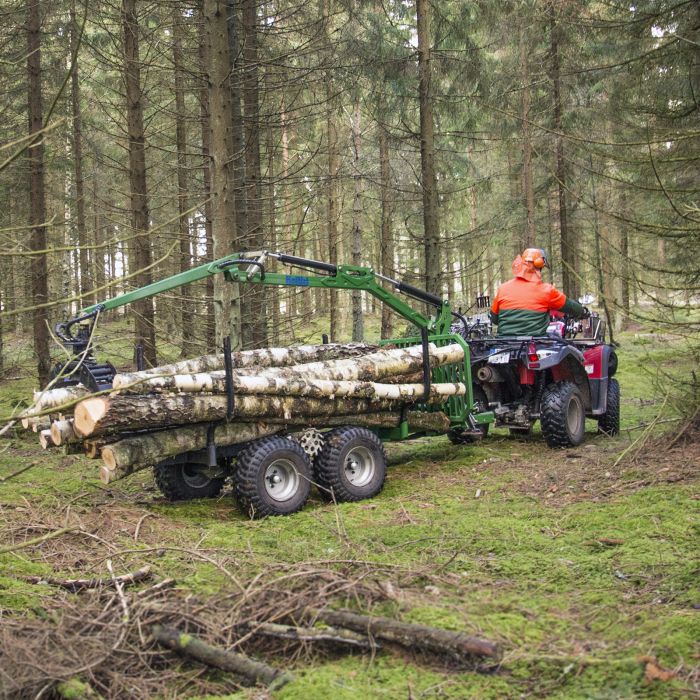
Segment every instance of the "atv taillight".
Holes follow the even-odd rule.
[[[535,363],[539,361],[539,359],[534,341],[530,341],[528,348],[528,361],[531,363]]]

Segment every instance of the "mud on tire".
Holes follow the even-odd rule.
[[[218,496],[222,489],[224,482],[224,477],[211,478],[200,472],[202,465],[190,463],[171,465],[157,465],[153,468],[156,485],[164,496],[170,501],[189,500],[203,498],[212,498]]]
[[[550,383],[544,391],[541,402],[540,417],[542,432],[548,447],[571,447],[579,445],[583,440],[585,432],[585,409],[581,393],[575,384],[571,382]]]
[[[252,518],[260,518],[272,515],[285,515],[293,513],[301,509],[309,497],[311,482],[311,466],[306,454],[300,445],[286,438],[278,436],[270,436],[250,442],[238,456],[234,482],[234,493],[239,506],[244,513]]]
[[[598,431],[609,436],[613,436],[618,434],[620,429],[620,388],[618,380],[609,377],[608,382],[606,412],[598,418]]]
[[[375,496],[383,487],[386,475],[386,456],[382,442],[375,433],[364,428],[349,426],[343,426],[325,434],[323,447],[314,464],[315,479],[324,498],[333,498],[339,502],[357,501]]]

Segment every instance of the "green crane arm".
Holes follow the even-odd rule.
[[[451,311],[449,302],[406,283],[383,276],[366,267],[346,265],[337,265],[279,253],[258,251],[253,253],[235,253],[210,263],[202,265],[85,308],[78,317],[56,327],[59,338],[72,340],[70,326],[93,315],[97,312],[114,309],[205,278],[211,275],[223,274],[228,281],[234,283],[354,290],[366,291],[387,305],[397,313],[420,329],[424,328],[433,334],[449,333],[451,321]],[[324,274],[286,274],[265,272],[265,262],[268,257],[294,267],[322,272]],[[382,281],[402,293],[436,308],[435,316],[429,317],[414,309],[396,294],[382,286]]]

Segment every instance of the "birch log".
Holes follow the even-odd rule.
[[[101,451],[104,467],[99,474],[103,483],[109,483],[151,466],[165,459],[182,453],[204,449],[207,445],[208,425],[204,424],[133,436],[104,446]],[[218,446],[230,445],[248,441],[276,433],[281,430],[281,426],[261,422],[257,423],[226,423],[215,426],[214,439]]]
[[[234,372],[234,382],[260,381],[264,379],[357,381],[373,381],[419,371],[423,367],[421,346],[381,351],[350,359],[315,362],[286,367],[273,367],[262,369],[253,377],[244,371]],[[113,388],[121,392],[148,393],[155,391],[179,390],[184,391],[223,391],[225,373],[219,369],[208,373],[194,372],[188,376],[182,373],[163,376],[136,376],[144,373],[121,374],[114,377]],[[456,344],[439,348],[430,344],[430,367],[463,360],[464,355],[462,347]]]
[[[80,439],[75,433],[73,429],[73,419],[65,419],[63,420],[54,421],[51,425],[50,430],[52,439],[55,445],[59,446],[64,444],[78,442]]]
[[[74,417],[74,430],[80,437],[87,437],[133,430],[152,430],[203,422],[212,422],[224,419],[227,414],[227,397],[221,395],[176,394],[163,394],[156,396],[123,396],[119,395],[87,398],[76,406]],[[235,397],[233,418],[250,419],[281,418],[287,420],[297,419],[301,420],[308,416],[354,415],[396,409],[396,401],[386,399],[378,400],[345,398],[339,399],[321,399],[294,397],[253,396],[240,395]]]
[[[400,400],[422,398],[424,394],[423,383],[398,384],[318,379],[307,379],[296,377],[232,376],[233,391],[238,394],[299,396],[316,397],[347,397]],[[226,393],[226,378],[224,372],[217,372],[180,375],[171,375],[128,387],[125,393],[148,393],[154,388],[190,393]],[[432,384],[430,395],[437,400],[443,397],[466,395],[466,385],[459,383]]]
[[[52,408],[63,407],[79,400],[90,394],[89,390],[81,384],[75,386],[34,392],[34,402],[33,406],[23,412],[22,417],[29,417],[36,416]]]
[[[45,450],[55,446],[55,444],[53,441],[50,429],[44,429],[39,434],[39,440],[41,447]]]
[[[381,412],[356,415],[344,415],[325,417],[313,417],[299,418],[297,422],[278,419],[266,419],[270,423],[281,423],[296,431],[301,430],[306,427],[314,427],[321,428],[325,427],[350,426],[377,428],[394,428],[399,426],[402,417],[399,411],[393,412]],[[443,433],[450,429],[450,418],[443,412],[407,411],[406,418],[411,432],[427,431]]]
[[[258,368],[281,367],[317,361],[356,357],[378,350],[377,346],[361,343],[306,345],[284,348],[271,348],[236,352],[232,352],[232,363],[234,368]],[[127,385],[137,384],[149,378],[171,375],[207,372],[224,369],[224,359],[222,354],[212,354],[137,372],[117,374],[113,381],[113,387],[117,389]]]

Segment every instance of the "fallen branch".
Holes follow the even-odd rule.
[[[456,632],[419,624],[407,623],[387,618],[362,615],[350,611],[307,608],[304,612],[305,616],[313,618],[334,626],[344,627],[380,639],[410,648],[448,656],[462,663],[472,656],[484,656],[499,660],[502,655],[499,645],[491,641]]]
[[[72,527],[65,527],[42,536],[25,541],[21,543],[0,548],[0,554],[3,554],[16,551],[25,548],[40,544],[56,537],[75,531],[78,528]]]
[[[278,689],[294,679],[291,673],[276,669],[262,662],[256,661],[242,654],[228,651],[208,644],[194,636],[180,631],[172,627],[157,625],[152,628],[153,638],[161,645],[176,652],[181,655],[198,661],[207,665],[226,671],[233,672],[244,677],[253,684],[262,683],[272,689]]]
[[[128,585],[149,579],[152,575],[150,566],[147,565],[134,572],[118,576],[108,578],[88,579],[59,579],[48,577],[31,576],[24,578],[29,582],[35,584],[47,584],[64,588],[72,592],[78,592],[87,589],[91,589],[107,587],[116,587],[117,584],[124,585]]]
[[[372,643],[366,636],[350,630],[336,627],[315,628],[301,627],[265,622],[250,621],[246,625],[252,634],[260,634],[272,637],[307,642],[328,642],[355,647],[369,651],[381,649],[381,645]]]

